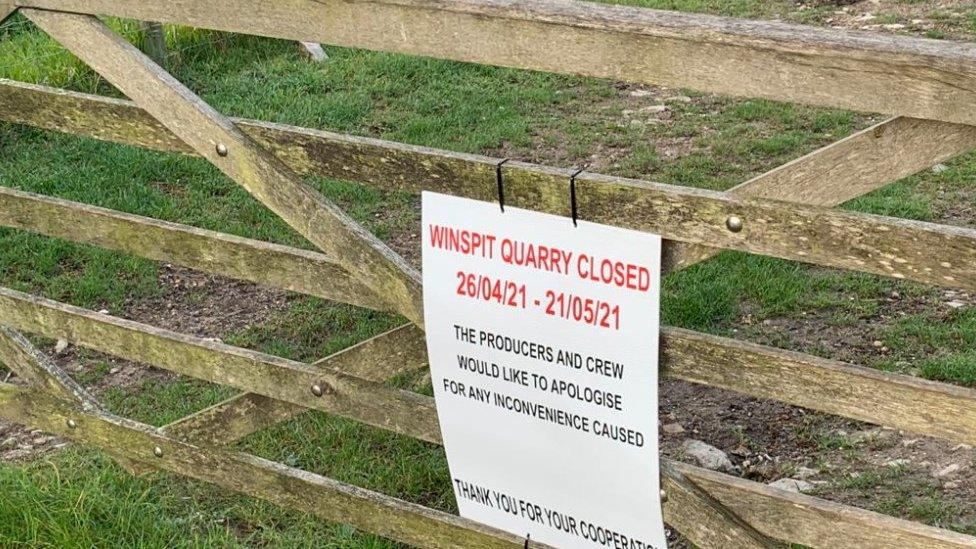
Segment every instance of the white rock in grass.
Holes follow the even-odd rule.
[[[682,448],[685,453],[696,460],[700,466],[713,470],[718,470],[728,472],[734,471],[735,467],[729,459],[726,453],[706,443],[696,440],[690,439],[684,441]]]
[[[802,480],[808,479],[819,474],[819,471],[811,468],[805,467],[799,467],[794,474],[795,477]]]
[[[943,478],[955,474],[963,468],[961,464],[953,463],[932,473],[932,476],[936,478]]]
[[[788,478],[783,478],[769,484],[770,487],[791,492],[799,493],[810,490],[815,487],[814,485],[803,480]]]
[[[642,107],[639,112],[646,113],[659,113],[667,111],[668,107],[665,105],[652,105],[650,106]]]
[[[68,341],[65,339],[58,339],[55,346],[54,350],[55,354],[61,354],[67,349],[68,345]]]
[[[936,174],[944,172],[948,170],[950,168],[944,164],[937,164],[931,168],[931,171]]]
[[[662,426],[662,431],[668,434],[675,435],[680,434],[686,431],[680,423],[670,423]]]

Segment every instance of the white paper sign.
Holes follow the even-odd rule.
[[[660,503],[657,421],[657,388],[661,237],[583,221],[576,228],[570,219],[482,202],[425,192],[422,209],[424,298],[427,341],[436,403],[460,515],[550,545],[569,548],[662,549],[666,546]]]

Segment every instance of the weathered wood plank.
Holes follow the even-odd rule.
[[[455,517],[247,455],[193,446],[169,438],[141,424],[103,414],[94,415],[37,392],[0,383],[0,416],[122,453],[137,460],[151,462],[159,467],[313,514],[325,519],[344,522],[391,538],[426,547],[492,547],[478,533],[494,532]],[[891,547],[926,549],[973,548],[976,538],[806,496],[773,489],[764,485],[664,459],[665,466],[672,467],[765,535],[813,547],[844,549],[887,549]],[[666,517],[679,512],[680,497],[665,503]],[[79,427],[69,431],[64,423],[74,418]],[[158,459],[152,451],[158,445],[164,455]],[[666,480],[664,487],[672,491],[678,488]],[[523,542],[507,536],[504,543]]]
[[[976,259],[976,230],[758,199],[742,199],[702,190],[665,188],[657,184],[627,182],[608,176],[588,175],[576,178],[577,201],[581,218],[613,220],[616,225],[658,233],[675,240],[691,241],[789,259],[947,286],[976,287],[976,264],[967,264]],[[506,185],[506,202],[519,204],[518,185]],[[733,214],[745,223],[740,232],[728,231],[726,222]]]
[[[976,252],[973,245],[976,231],[793,204],[779,203],[725,195],[721,193],[583,172],[576,178],[579,218],[658,233],[672,240],[740,250],[828,266],[844,268],[950,286],[976,288]],[[488,201],[496,200],[495,159],[283,126],[241,122],[243,128],[271,147],[298,171],[368,183],[384,188],[417,192],[423,189]],[[5,82],[0,88],[0,118],[11,119],[11,113],[2,106],[9,97],[18,97],[19,111],[30,113],[32,104],[51,114],[65,107],[64,121],[77,118],[83,122],[59,122],[55,115],[21,116],[51,129],[68,129],[138,144],[151,143],[171,151],[171,141],[138,116],[122,117],[134,112],[118,102],[100,103],[97,116],[90,115],[90,97],[64,93],[48,95],[32,87],[8,87]],[[504,164],[506,200],[510,205],[561,215],[569,215],[568,180],[573,171],[514,161]],[[969,148],[971,134],[957,125],[949,134],[947,147]],[[733,213],[744,219],[744,229],[739,233],[730,233],[724,222]],[[928,135],[924,129],[907,137]],[[827,180],[815,185],[831,186]]]
[[[761,21],[746,21],[712,16],[559,0],[400,0],[357,2],[338,0],[241,0],[227,4],[129,0],[16,0],[22,6],[159,21],[250,34],[490,64],[690,88],[717,93],[764,98],[970,124],[976,123],[976,115],[970,107],[976,99],[976,45]]]
[[[4,0],[0,2],[0,23],[2,23],[15,12],[19,9],[12,1]]]
[[[676,328],[664,328],[661,335],[663,375],[670,377],[726,389],[753,396],[770,399],[863,421],[970,444],[976,443],[976,390],[843,363],[803,354]]]
[[[771,488],[766,485],[672,461],[674,468],[735,512],[740,517],[765,535],[804,546],[816,548],[882,549],[899,548],[929,549],[944,548],[976,548],[976,538],[958,533],[859,509],[813,497]]]
[[[378,310],[390,310],[389,304],[373,295],[372,290],[358,282],[325,254],[226,234],[7,188],[0,186],[0,225],[36,232],[45,235],[120,251],[159,261],[173,263],[201,271]]]
[[[662,376],[721,388],[757,397],[770,399],[858,420],[958,442],[976,444],[976,390],[858,366],[804,354],[672,327],[663,327],[661,335]],[[415,350],[412,356],[404,358],[403,368],[420,368],[426,361],[423,333],[415,328],[403,328],[403,340],[394,346]],[[373,380],[382,379],[368,367],[352,371],[358,376]],[[386,351],[377,348],[373,360],[386,356]],[[373,343],[388,342],[387,338],[378,336]]]
[[[309,409],[287,402],[273,399],[254,393],[242,393],[170,423],[162,428],[167,435],[181,441],[210,446],[227,446],[254,433],[272,427],[295,417]]]
[[[104,409],[97,399],[73,379],[18,332],[6,326],[0,326],[0,360],[11,370],[33,387],[62,400],[78,403],[83,409],[93,411],[103,411]],[[139,475],[150,470],[139,462],[117,454],[113,456],[118,463],[131,474]]]
[[[0,120],[23,124],[161,151],[196,155],[193,150],[154,118],[131,101],[89,94],[83,94],[66,90],[5,79],[0,79]],[[240,126],[240,120],[234,120]]]
[[[226,445],[258,431],[288,420],[308,409],[294,404],[251,393],[238,395],[167,425],[163,429],[166,434],[181,440],[210,445]],[[405,325],[357,344],[313,363],[314,367],[336,370],[374,382],[384,382],[398,375],[427,367],[426,347],[423,332],[414,325]]]
[[[666,495],[665,515],[664,520],[692,542],[696,547],[709,548],[726,548],[757,549],[783,547],[778,543],[757,531],[680,472],[670,462],[662,461],[661,466],[662,493]]]
[[[80,402],[88,406],[97,406],[97,400],[87,391],[18,332],[6,326],[0,325],[0,361],[11,371],[31,385],[62,399]]]
[[[0,319],[16,329],[62,338],[102,351],[295,404],[330,411],[400,432],[402,422],[416,422],[424,426],[429,437],[440,436],[430,399],[416,395],[405,396],[335,370],[327,371],[303,364],[174,333],[0,288]],[[662,358],[665,375],[884,425],[967,443],[976,443],[976,390],[830,361],[808,355],[667,327],[662,332]],[[403,368],[418,368],[425,364],[423,337],[418,329],[403,329],[399,338],[381,338],[362,345],[356,354],[376,360],[388,355],[377,344],[394,343],[405,350]],[[342,398],[313,398],[308,389],[316,382],[335,387]],[[382,409],[384,401],[396,408]],[[356,373],[369,372],[368,365]]]
[[[671,327],[663,327],[661,337],[662,376],[684,380],[787,403],[858,420],[958,442],[976,444],[976,390],[829,360],[809,355]],[[391,346],[416,350],[399,366],[406,369],[420,368],[426,361],[423,333],[415,328],[403,328],[402,340]],[[383,379],[378,372],[370,373],[369,364],[386,356],[389,351],[380,348],[360,356],[368,366],[352,372],[369,380]],[[370,340],[375,344],[392,342],[385,335]]]
[[[246,454],[193,446],[165,436],[148,426],[104,413],[85,411],[38,392],[0,383],[0,414],[9,419],[127,455],[156,467],[309,513],[324,519],[349,524],[357,528],[420,547],[446,548],[467,547],[488,549],[524,547],[524,540],[465,519]],[[72,430],[65,426],[70,418],[78,426]],[[153,450],[160,447],[162,456],[157,457]]]
[[[818,206],[835,206],[968,151],[976,148],[976,126],[899,117],[882,122],[754,178],[727,191],[730,195],[780,200]],[[708,258],[721,250],[699,245],[666,242],[663,253],[667,270],[681,269]]]
[[[23,9],[27,17],[118,88],[229,177],[238,183],[301,234],[325,252],[415,324],[423,325],[422,302],[419,273],[381,241],[357,223],[340,208],[301,181],[295,173],[239,130],[228,120],[95,17],[75,14]]]
[[[146,363],[184,375],[260,394],[275,399],[332,413],[396,432],[407,431],[424,440],[439,440],[440,429],[429,398],[414,393],[396,390],[343,373],[199,338],[188,336],[6,289],[0,288],[0,320],[12,328],[55,338],[63,338],[83,346],[130,360]],[[316,384],[322,389],[317,396],[311,389]]]

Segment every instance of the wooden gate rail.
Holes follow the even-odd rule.
[[[583,172],[576,177],[579,218],[661,234],[673,240],[738,250],[917,281],[976,290],[976,230],[798,204],[737,197],[719,192]],[[568,214],[567,182],[572,171],[513,161],[505,165],[506,200],[510,205],[564,215]],[[458,167],[458,178],[419,179],[400,188],[411,191],[424,189],[484,200],[493,200],[496,190],[494,163],[490,158],[435,152]],[[731,214],[744,219],[744,228],[737,234],[726,229],[726,221]],[[379,165],[386,157],[370,158],[365,147],[358,154]],[[428,156],[436,154],[430,149],[424,151]]]
[[[326,0],[282,2],[278,0],[238,0],[232,3],[125,0],[13,0],[19,6],[165,22],[233,32],[570,74],[577,74],[747,96],[976,125],[976,48],[971,44],[729,18],[561,0],[386,0],[366,1]]]
[[[124,252],[153,260],[181,265],[192,269],[377,310],[391,311],[388,303],[375,297],[370,289],[353,278],[332,259],[321,253],[217,232],[26,192],[0,186],[0,225]]]
[[[455,548],[461,546],[479,548],[510,548],[523,546],[522,539],[461,518],[246,454],[193,446],[162,435],[158,429],[103,412],[82,409],[38,391],[0,384],[0,413],[19,422],[35,425],[47,431],[116,451],[154,466],[307,512],[328,520],[339,521],[404,542],[427,547]]]
[[[747,197],[768,198],[819,206],[834,206],[976,148],[976,126],[900,117],[884,121],[741,184],[728,192]],[[231,118],[241,130],[267,148],[298,173],[359,182],[386,189],[418,190],[420,181],[470,181],[484,186],[495,180],[494,167],[500,159],[445,151],[388,141],[239,118]],[[0,120],[160,151],[195,155],[194,151],[131,101],[75,92],[0,78]],[[506,165],[506,176],[518,177],[518,169],[510,175]]]
[[[407,430],[422,440],[439,440],[440,430],[429,399],[415,393],[388,388],[339,371],[316,368],[306,364],[114,317],[0,287],[0,316],[5,324],[16,329],[55,338],[62,338],[73,343],[110,354],[149,364],[187,376],[261,394],[279,400],[348,417],[396,432]],[[318,386],[320,390],[313,394],[312,386]]]
[[[0,384],[0,415],[55,433],[117,452],[173,472],[313,514],[325,519],[344,522],[368,531],[424,547],[522,547],[523,540],[453,516],[242,453],[191,445],[169,438],[150,427],[102,412],[85,411],[41,392]],[[665,459],[665,464],[704,488],[743,519],[768,536],[777,537],[788,531],[798,544],[846,549],[866,549],[900,547],[939,549],[972,547],[976,538],[772,488],[756,483]],[[665,519],[671,522],[684,511],[669,500],[665,505]],[[665,476],[664,489],[680,492]],[[68,427],[69,419],[75,422],[75,428]]]
[[[777,203],[710,191],[584,172],[576,177],[579,218],[657,233],[671,239],[943,285],[976,289],[976,230],[795,204]],[[245,122],[240,125],[299,172],[363,182],[382,188],[411,191],[430,190],[482,200],[495,200],[497,159],[263,123]],[[0,118],[127,143],[155,143],[154,149],[184,152],[158,125],[130,123],[125,130],[111,131],[120,124],[104,124],[105,117],[121,120],[136,109],[106,114],[124,106],[116,101],[89,102],[92,96],[45,94],[40,90],[0,83],[0,99],[16,108],[0,108]],[[506,201],[515,206],[568,216],[567,182],[572,171],[513,161],[505,164]],[[838,203],[888,182],[887,176],[901,177],[976,146],[976,128],[939,124],[949,130],[910,162],[896,163],[894,171],[882,170],[872,184],[853,188],[845,180],[820,182],[821,194],[806,194],[818,203]],[[827,148],[803,162],[815,165],[801,169],[786,167],[769,175],[772,184],[788,173],[801,173],[796,186],[808,185],[812,175],[803,175],[839,156],[848,155],[850,164],[864,157],[864,147],[876,152],[874,165],[884,165],[892,151],[886,147],[894,141],[906,150],[938,128],[907,119],[893,128],[871,128],[869,135],[889,135],[890,139],[877,138],[867,148],[861,138]],[[734,234],[724,227],[728,215],[737,215],[745,221],[743,231]],[[71,117],[56,114],[69,97],[76,107],[67,109]],[[765,193],[766,185],[748,184],[746,188]],[[58,121],[83,120],[82,126]],[[685,257],[680,266],[695,262]],[[20,109],[41,104],[47,108]],[[86,108],[98,104],[94,113]]]
[[[175,421],[161,428],[165,433],[181,440],[216,445],[228,445],[250,434],[278,424],[306,411],[304,407],[253,393],[244,393],[229,398],[224,401]],[[426,349],[422,331],[412,325],[405,325],[347,348],[313,363],[316,368],[326,368],[377,383],[385,382],[400,375],[417,371],[427,367]]]
[[[17,8],[130,97],[135,103],[0,80],[0,119],[124,143],[203,156],[326,253],[305,251],[9,189],[0,189],[0,224],[286,289],[402,314],[417,325],[402,326],[310,365],[176,333],[0,287],[0,358],[34,385],[32,390],[0,384],[0,415],[101,446],[131,465],[133,459],[414,544],[435,547],[513,547],[523,540],[468,521],[244,454],[216,448],[308,409],[322,410],[433,443],[441,442],[433,399],[386,386],[391,376],[425,366],[419,274],[298,176],[311,173],[415,192],[423,188],[481,199],[494,200],[496,159],[224,117],[95,18],[85,14],[112,15],[445,58],[671,85],[900,115],[722,193],[585,173],[576,178],[581,218],[664,234],[669,268],[681,268],[727,248],[937,284],[976,290],[976,230],[827,209],[976,146],[976,116],[969,107],[976,98],[976,46],[574,2],[527,0],[408,0],[287,2],[242,0],[229,4],[167,0],[0,0],[0,20]],[[976,443],[976,391],[674,328],[662,329],[662,364],[666,375],[948,439]],[[703,547],[771,547],[773,538],[817,547],[974,547],[976,539],[664,460],[663,487],[674,495],[665,505],[665,519]],[[249,391],[159,429],[111,416],[12,329],[49,336],[186,375]],[[565,215],[569,171],[512,161],[504,167],[509,204]],[[725,228],[733,214],[746,222],[740,233]]]
[[[966,443],[976,443],[976,390],[846,364],[817,357],[675,328],[664,328],[662,335],[662,360],[664,375],[794,404],[855,419]],[[218,361],[218,357],[244,355],[232,361],[256,361],[269,367],[264,383],[237,380],[235,386],[274,397],[264,391],[288,391],[287,405],[262,401],[262,409],[271,416],[292,417],[295,404],[308,407],[317,400],[307,391],[319,377],[316,371],[296,370],[298,363],[174,333],[5,289],[0,290],[0,317],[18,329],[58,338],[65,338],[116,356],[134,359],[210,381],[224,383],[223,372],[208,371],[204,365],[194,366],[186,359],[190,352],[206,354],[208,363]],[[389,370],[389,364],[402,364],[409,369],[420,369],[426,364],[424,335],[417,329],[402,328],[363,344],[365,350],[346,358],[333,369],[377,381],[391,377],[401,370]],[[278,276],[263,277],[266,269],[249,274],[248,279],[278,288],[303,290],[299,287],[279,285]],[[154,349],[162,345],[179,349],[174,356],[156,356]],[[284,387],[269,380],[290,375],[295,383]],[[308,252],[281,246],[282,258],[291,250],[301,258]],[[75,237],[92,233],[78,230],[58,236]],[[28,194],[0,188],[0,196]],[[245,435],[265,424],[255,415],[256,425],[244,431]],[[180,263],[179,257],[155,255],[159,259]],[[339,271],[334,281],[341,285],[348,274]],[[81,237],[72,240],[96,244],[105,243]],[[106,329],[118,334],[114,340],[105,337]],[[120,248],[139,255],[141,249]],[[257,408],[252,403],[244,405],[248,411]],[[130,235],[123,242],[139,242]],[[251,366],[236,366],[248,372]],[[91,226],[82,222],[74,227]]]
[[[976,126],[900,117],[884,121],[733,188],[728,193],[746,197],[769,198],[820,206],[834,206],[963,153],[976,148]],[[279,124],[234,118],[237,127],[264,146],[298,173],[363,182],[382,188],[416,189],[418,181],[472,181],[485,186],[494,181],[494,167],[500,159],[454,153],[375,139],[363,138]],[[33,126],[162,151],[195,154],[191,149],[142,109],[127,101],[0,79],[0,120]],[[665,268],[680,268],[712,256],[718,249],[669,241],[665,243]]]

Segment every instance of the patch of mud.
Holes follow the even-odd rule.
[[[158,281],[162,294],[147,300],[127,300],[124,306],[123,316],[129,319],[182,333],[205,338],[220,338],[229,333],[263,323],[271,313],[286,310],[292,298],[286,292],[275,290],[249,283],[206,274],[171,265],[162,265]]]

